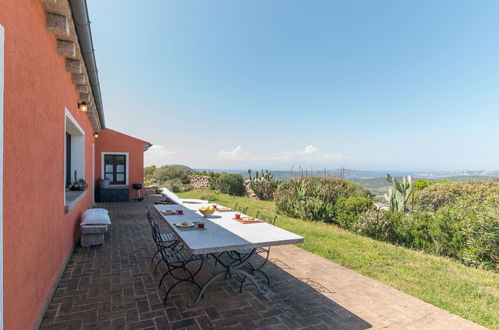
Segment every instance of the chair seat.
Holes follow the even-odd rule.
[[[169,232],[162,232],[160,235],[162,241],[165,242],[177,241],[178,240],[177,236],[173,233]]]
[[[250,254],[253,249],[240,249],[235,251],[237,254],[244,255]],[[265,253],[269,251],[267,248],[260,247],[256,249],[255,253]]]
[[[184,262],[198,259],[197,257],[183,250],[178,251],[168,250],[169,251],[164,251],[164,255],[167,259],[167,262],[173,264],[173,263]]]

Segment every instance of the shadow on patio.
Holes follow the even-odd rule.
[[[283,329],[316,328],[367,329],[371,325],[320,293],[328,289],[309,279],[299,279],[286,272],[287,265],[273,256],[264,268],[271,279],[271,287],[265,295],[258,294],[252,285],[246,284],[242,294],[238,293],[239,283],[234,280],[220,281],[210,287],[199,305],[193,308],[186,307],[187,302],[193,299],[198,290],[192,285],[185,282],[174,289],[165,306],[161,302],[165,291],[156,289],[162,271],[154,275],[150,259],[155,250],[146,216],[144,206],[150,206],[160,197],[147,197],[144,202],[110,203],[97,205],[108,209],[113,223],[103,246],[90,248],[77,247],[74,252],[52,299],[41,325],[41,329],[99,329],[103,328],[128,329],[180,329],[237,328],[258,329],[262,328]],[[200,275],[201,283],[211,274],[209,267],[204,267]],[[161,224],[162,230],[168,230],[167,225],[153,212],[157,222]]]

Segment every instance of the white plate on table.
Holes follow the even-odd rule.
[[[194,225],[194,223],[190,222],[184,222],[180,223],[176,223],[175,226],[177,226],[179,228],[186,228],[193,227]]]
[[[161,214],[164,215],[168,216],[168,215],[172,216],[170,215],[177,215],[177,211],[173,210],[164,210],[166,211],[161,211]]]
[[[260,220],[256,218],[246,217],[241,217],[241,221],[242,220],[246,222],[260,222]]]

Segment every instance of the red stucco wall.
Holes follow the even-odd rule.
[[[0,0],[0,23],[5,27],[5,34],[4,175],[4,329],[30,329],[39,315],[50,291],[72,248],[81,210],[91,206],[91,190],[73,211],[66,214],[64,210],[64,147],[65,107],[69,110],[85,131],[86,141],[85,179],[91,183],[91,159],[92,129],[87,115],[76,110],[79,99],[69,73],[65,71],[64,58],[56,53],[56,38],[47,32],[45,25],[45,16],[41,1],[25,0]]]
[[[119,152],[128,153],[129,155],[128,163],[129,177],[128,185],[130,189],[130,198],[137,198],[137,192],[130,187],[134,183],[143,183],[144,169],[144,146],[147,142],[106,128],[101,131],[95,143],[95,179],[98,180],[102,177],[102,152]]]

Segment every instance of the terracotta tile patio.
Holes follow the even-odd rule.
[[[476,324],[449,313],[293,246],[273,247],[270,260],[265,269],[272,281],[270,290],[264,295],[258,294],[250,284],[246,285],[242,294],[238,293],[238,283],[234,280],[220,281],[210,287],[200,304],[193,309],[185,306],[197,293],[191,284],[183,284],[176,287],[166,305],[162,304],[163,290],[158,290],[157,285],[162,271],[155,275],[150,264],[150,258],[155,250],[144,209],[145,205],[152,206],[157,197],[148,197],[142,202],[99,204],[109,210],[113,223],[103,246],[91,248],[76,248],[48,308],[42,323],[41,329],[305,329],[430,328],[480,328]],[[206,267],[200,274],[200,282],[209,277],[211,270]],[[167,224],[162,224],[162,230],[168,230]],[[158,224],[161,219],[153,212]]]

